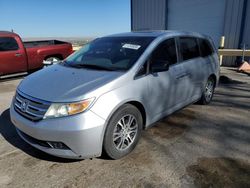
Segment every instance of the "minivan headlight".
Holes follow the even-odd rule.
[[[48,110],[47,111],[44,116],[44,119],[51,118],[53,118],[67,116],[77,114],[86,111],[90,106],[94,100],[94,98],[90,98],[79,102],[69,103],[52,103]]]

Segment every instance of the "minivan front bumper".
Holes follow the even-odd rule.
[[[16,126],[18,133],[22,139],[34,147],[47,153],[56,156],[65,158],[82,159],[96,157],[101,155],[102,149],[102,144],[105,124],[105,120],[89,110],[83,113],[76,115],[65,117],[50,119],[43,120],[36,122],[31,121],[17,113],[14,108],[12,104],[10,110],[11,119],[12,123]],[[61,143],[65,146],[59,149],[54,147],[49,143]]]

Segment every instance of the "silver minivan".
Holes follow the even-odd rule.
[[[11,119],[21,138],[31,145],[47,153],[60,157],[82,159],[100,156],[104,151],[110,158],[117,159],[123,157],[134,149],[140,138],[142,130],[148,127],[162,118],[192,103],[208,104],[212,99],[214,90],[219,78],[219,68],[218,55],[211,39],[203,35],[195,33],[175,31],[154,31],[150,32],[133,32],[113,35],[96,39],[79,50],[60,63],[44,69],[32,74],[23,80],[18,87],[10,109]]]

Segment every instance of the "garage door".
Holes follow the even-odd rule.
[[[199,32],[211,36],[214,41],[216,46],[219,46],[220,39],[223,34],[224,19],[224,15],[225,7],[226,0],[169,0],[168,7],[168,19],[167,28],[171,30],[183,30]]]

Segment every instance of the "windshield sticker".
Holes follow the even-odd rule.
[[[141,47],[140,45],[132,44],[125,44],[121,47],[125,48],[137,50]]]

